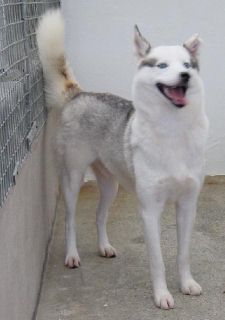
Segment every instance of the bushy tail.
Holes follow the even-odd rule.
[[[81,90],[74,77],[66,59],[64,47],[64,23],[60,9],[57,9],[48,11],[41,17],[36,31],[37,35],[37,40],[40,59],[42,64],[45,81],[46,100],[49,107],[62,108],[66,102],[70,100],[81,91]]]

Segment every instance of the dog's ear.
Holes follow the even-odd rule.
[[[142,58],[146,56],[150,51],[151,47],[149,43],[141,34],[139,30],[137,25],[135,25],[134,32],[134,43],[135,53],[138,58]]]
[[[195,34],[187,40],[184,44],[183,46],[188,50],[192,57],[197,58],[199,52],[199,48],[202,42],[202,41],[198,34]]]

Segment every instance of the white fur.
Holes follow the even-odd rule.
[[[158,82],[173,86],[178,83],[181,72],[187,72],[183,62],[189,62],[193,53],[196,57],[199,44],[195,36],[186,42],[188,49],[181,46],[162,46],[147,50],[150,46],[136,29],[135,40],[135,50],[139,58],[139,64],[145,59],[156,59],[158,63],[167,63],[168,67],[163,69],[145,66],[138,69],[134,79],[132,93],[135,112],[127,126],[124,139],[124,154],[127,164],[126,174],[130,175],[134,188],[137,193],[141,212],[145,228],[145,236],[149,254],[155,304],[162,309],[169,309],[174,307],[174,300],[167,287],[165,271],[160,244],[160,218],[167,199],[176,203],[177,215],[178,249],[177,264],[181,291],[185,294],[196,295],[201,294],[201,287],[193,278],[190,270],[189,253],[191,234],[196,212],[197,201],[204,177],[204,156],[208,127],[208,121],[205,114],[203,84],[196,69],[187,69],[191,77],[187,94],[187,105],[181,109],[176,108],[171,102],[160,93],[156,86]],[[58,135],[58,153],[66,165],[61,165],[61,177],[66,203],[67,214],[66,223],[67,253],[65,263],[70,267],[79,266],[80,262],[76,244],[75,224],[74,213],[81,181],[87,166],[91,164],[96,175],[100,189],[101,197],[97,213],[97,225],[99,241],[99,247],[101,255],[109,257],[117,255],[115,249],[110,245],[106,230],[106,223],[109,207],[117,192],[117,184],[116,180],[120,180],[119,175],[114,177],[119,160],[113,166],[112,159],[107,158],[111,145],[107,146],[107,151],[101,150],[101,162],[104,158],[107,169],[100,163],[96,162],[96,152],[85,143],[72,134],[78,130],[79,125],[74,118],[74,104],[64,111],[62,118],[62,127]],[[45,17],[46,24],[42,24],[46,35],[39,30],[38,34],[42,34],[38,41],[41,59],[47,79],[48,87],[58,99],[59,76],[54,68],[54,62],[57,57],[64,52],[62,37],[62,21],[58,11],[55,15],[51,13]],[[57,33],[60,39],[54,38]],[[74,131],[69,131],[72,127]]]
[[[39,56],[42,64],[45,80],[45,86],[46,98],[48,107],[52,107],[61,109],[68,100],[73,96],[74,92],[74,87],[77,88],[78,86],[76,82],[72,72],[69,66],[65,56],[64,41],[64,21],[60,9],[47,11],[42,17],[39,22],[37,30],[36,29],[38,47],[39,51]],[[66,71],[67,75],[66,79],[59,70],[62,66]],[[66,84],[68,81],[75,86],[67,89]]]
[[[154,68],[150,73],[148,67],[140,69],[136,74],[133,85],[133,99],[136,110],[136,116],[132,125],[132,144],[135,149],[134,162],[136,181],[136,187],[140,204],[142,216],[145,223],[145,231],[151,263],[151,272],[156,306],[166,309],[173,308],[174,304],[172,297],[167,288],[165,277],[165,271],[160,246],[160,217],[167,199],[172,199],[177,205],[178,253],[177,258],[181,291],[186,294],[197,295],[201,294],[201,288],[193,278],[190,271],[189,250],[192,227],[195,219],[197,198],[203,181],[204,154],[208,128],[208,121],[205,114],[204,105],[204,95],[202,82],[196,70],[188,70],[191,75],[191,79],[187,93],[188,105],[180,110],[176,109],[160,92],[155,89],[155,84],[159,82],[169,85],[175,85],[178,81],[179,74],[185,71],[183,62],[191,60],[187,50],[180,46],[163,47],[153,48],[148,57],[157,59],[158,63],[165,62],[169,65],[167,69]]]

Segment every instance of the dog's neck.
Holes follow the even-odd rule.
[[[183,133],[188,132],[195,129],[195,127],[205,127],[205,115],[203,111],[203,102],[201,102],[196,105],[197,101],[181,109],[179,109],[174,106],[168,106],[168,103],[162,104],[157,104],[150,100],[147,105],[147,103],[139,100],[140,101],[134,101],[135,113],[135,120],[139,125],[141,127],[151,131],[158,132],[167,136],[181,135]]]

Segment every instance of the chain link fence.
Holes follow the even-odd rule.
[[[29,149],[33,139],[38,133],[44,124],[46,117],[46,113],[43,89],[43,82],[42,73],[38,57],[35,31],[38,19],[47,9],[59,6],[59,1],[55,0],[41,1],[0,0],[0,207],[3,203],[11,186],[15,183],[15,177],[22,162]]]

